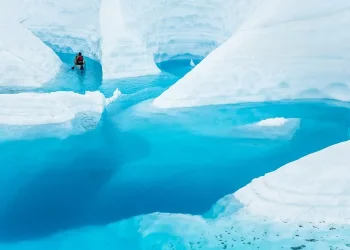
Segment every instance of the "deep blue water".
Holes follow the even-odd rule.
[[[349,138],[350,108],[326,101],[283,102],[269,103],[213,106],[162,111],[156,110],[149,105],[151,101],[191,69],[184,61],[173,61],[158,66],[164,71],[159,75],[103,82],[100,67],[97,63],[90,62],[85,73],[62,69],[62,73],[52,82],[38,91],[68,90],[82,93],[86,91],[99,90],[109,97],[117,87],[124,94],[106,110],[97,129],[81,135],[72,136],[66,139],[46,138],[0,142],[1,175],[0,180],[0,241],[10,242],[41,238],[60,231],[93,225],[102,225],[138,215],[154,212],[173,212],[201,214],[208,210],[218,199],[248,184],[251,180],[303,156]],[[272,132],[266,128],[256,127],[252,130],[247,125],[266,119],[275,117],[296,118],[300,120],[295,129],[277,128]],[[69,55],[60,55],[65,60],[69,69]]]

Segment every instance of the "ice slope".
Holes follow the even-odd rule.
[[[34,136],[38,137],[45,135],[45,131],[51,136],[65,137],[70,134],[74,134],[83,132],[92,129],[96,127],[106,106],[119,97],[121,93],[117,89],[111,98],[105,98],[101,92],[87,92],[83,95],[72,92],[31,93],[9,94],[0,94],[0,140],[6,140],[19,138],[23,139],[27,136]]]
[[[156,74],[160,72],[153,59],[153,55],[147,48],[141,36],[137,31],[137,18],[131,13],[125,13],[122,9],[122,1],[116,0],[102,0],[100,10],[101,51],[101,60],[104,79],[111,79]]]
[[[284,166],[279,169],[264,176],[254,180],[248,185],[235,193],[235,197],[245,206],[246,211],[256,216],[262,216],[274,221],[286,221],[294,220],[306,222],[316,222],[323,221],[327,223],[350,224],[350,185],[349,187],[350,179],[349,173],[350,163],[350,140],[325,149]]]
[[[282,1],[276,0],[265,0],[260,4],[239,29],[228,41],[213,52],[187,75],[154,101],[156,106],[165,108],[241,102],[304,98],[329,98],[348,101],[350,97],[350,60],[347,54],[350,50],[350,34],[346,32],[350,27],[350,2],[345,0],[330,2],[326,0],[299,1],[291,0]]]
[[[85,55],[95,59],[100,57],[99,43],[100,39],[99,24],[99,10],[101,0],[76,1],[62,0],[58,1],[54,0],[22,0],[17,8],[17,17],[23,24],[43,41],[51,46],[56,52],[73,53],[79,51],[83,51]]]
[[[38,87],[55,77],[60,70],[61,62],[57,55],[30,32],[20,24],[10,20],[2,20],[3,14],[5,13],[1,13],[0,24],[0,86],[29,86]]]

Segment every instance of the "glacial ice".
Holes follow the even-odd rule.
[[[15,86],[38,87],[55,77],[60,70],[61,62],[57,55],[30,32],[20,24],[10,19],[2,22],[0,17],[0,86]]]
[[[224,44],[215,50],[189,73],[154,101],[155,106],[166,108],[231,103],[288,99],[315,98],[328,98],[346,101],[350,101],[350,72],[349,68],[350,60],[344,53],[350,50],[349,40],[350,34],[344,31],[350,28],[350,3],[344,0],[335,2],[313,0],[308,2],[289,0],[284,1],[272,0],[267,0],[261,2],[252,14],[245,20],[236,33]]]
[[[52,136],[66,137],[67,135],[79,133],[96,128],[97,125],[106,106],[107,106],[121,95],[118,88],[110,98],[105,98],[101,92],[87,92],[83,95],[72,92],[63,92],[65,91],[46,93],[30,93],[8,94],[0,94],[0,131],[7,133],[1,133],[0,139],[3,140],[25,138],[30,132],[36,136],[43,136],[44,130],[49,130],[47,135]],[[77,118],[80,122],[74,122]]]
[[[101,47],[101,60],[104,79],[110,79],[132,77],[143,75],[152,75],[160,72],[154,61],[151,51],[147,50],[146,44],[142,41],[142,37],[135,30],[137,26],[136,24],[137,20],[133,14],[127,14],[122,11],[122,2],[114,0],[104,0],[101,2],[100,13]]]
[[[87,56],[101,62],[103,70],[103,79],[111,79],[156,74],[160,72],[155,63],[173,59],[194,58],[201,59],[218,46],[227,40],[239,26],[256,4],[255,0],[224,1],[212,0],[204,2],[198,0],[192,1],[149,1],[102,0],[76,1],[65,1],[23,0],[16,10],[16,18],[42,40],[57,52],[64,53],[74,53],[81,51]]]
[[[271,221],[296,221],[317,223],[321,221],[327,224],[335,223],[338,224],[350,224],[350,205],[349,201],[350,197],[349,188],[350,178],[348,174],[350,163],[350,140],[330,147],[288,164],[273,172],[269,173],[264,176],[254,180],[250,184],[236,192],[234,196],[245,206],[245,211],[248,211],[251,215],[267,218]]]
[[[167,1],[157,1],[147,0],[145,1],[120,1],[123,11],[126,15],[125,20],[131,29],[136,31],[146,44],[148,50],[153,53],[155,62],[160,62],[176,58],[181,59],[188,57],[193,57],[202,58],[218,46],[227,40],[235,31],[257,3],[255,0],[239,0],[235,1],[215,0],[208,0],[204,2],[199,0],[194,0],[190,1],[186,0],[177,1],[173,0]]]
[[[16,10],[16,18],[25,26],[43,41],[57,52],[68,53],[76,53],[81,50],[86,55],[94,59],[99,58],[100,54],[99,43],[100,39],[99,24],[99,10],[101,0],[77,1],[61,0],[63,1],[47,0],[22,0]]]

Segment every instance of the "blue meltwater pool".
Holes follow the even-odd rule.
[[[90,60],[84,72],[69,70],[70,55],[61,54],[61,59],[66,62],[59,76],[43,88],[33,90],[3,89],[1,93],[13,93],[23,91],[48,92],[55,91],[71,91],[82,94],[88,91],[100,91],[109,98],[118,87],[122,95],[105,110],[97,127],[85,133],[59,139],[53,135],[20,140],[4,140],[0,142],[0,198],[0,249],[37,249],[74,249],[74,241],[87,243],[86,249],[96,241],[103,250],[114,249],[134,249],[252,249],[253,240],[232,248],[234,243],[225,232],[229,227],[238,227],[237,241],[248,237],[247,231],[254,227],[263,235],[260,225],[213,225],[212,237],[221,237],[224,244],[210,245],[200,234],[210,234],[208,230],[198,232],[198,238],[179,239],[170,228],[175,224],[172,220],[166,222],[162,232],[149,239],[139,236],[138,216],[158,212],[176,214],[203,215],[221,198],[236,191],[246,185],[253,179],[275,170],[285,164],[349,138],[350,112],[348,106],[324,100],[285,102],[253,103],[164,110],[157,109],[151,105],[153,100],[191,69],[187,61],[171,61],[158,65],[163,71],[158,75],[102,82],[101,66]],[[294,244],[292,240],[277,244],[299,247],[304,244]],[[267,242],[261,242],[261,249],[269,249]],[[1,128],[0,133],[6,133],[6,128]],[[191,223],[191,219],[185,219],[186,223]],[[83,118],[77,117],[76,122]]]

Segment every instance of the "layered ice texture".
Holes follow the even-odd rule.
[[[339,224],[350,224],[350,201],[349,184],[350,178],[348,174],[350,163],[350,140],[330,147],[288,164],[273,172],[254,180],[248,185],[235,193],[235,197],[245,206],[245,211],[249,211],[250,214],[267,218],[272,221],[296,221],[317,223],[322,221],[328,224],[334,223]]]
[[[104,79],[111,79],[156,74],[160,72],[155,64],[172,59],[201,59],[231,36],[256,5],[258,1],[251,0],[247,1],[240,0],[227,2],[222,0],[216,1],[212,0],[203,2],[198,0],[192,1],[162,1],[154,2],[149,0],[145,1],[107,0],[67,1],[22,0],[16,18],[43,41],[57,52],[74,53],[81,51],[86,55],[101,62],[102,66]]]
[[[56,76],[60,69],[61,62],[57,55],[29,31],[20,24],[15,22],[10,19],[4,20],[0,19],[0,86],[16,86],[39,87]]]
[[[350,35],[343,30],[349,30],[350,24],[349,2],[344,0],[335,2],[319,1],[285,0],[287,1],[267,0],[261,2],[254,11],[243,23],[238,30],[227,42],[214,51],[192,71],[154,101],[155,106],[166,108],[242,102],[308,98],[327,98],[348,101],[350,100],[350,71],[348,66],[350,61],[346,54],[350,49],[349,43]]]
[[[99,24],[99,12],[101,0],[75,1],[61,0],[63,1],[47,0],[22,0],[16,9],[17,19],[43,41],[57,52],[68,53],[74,54],[81,50],[85,55],[95,59],[100,57],[99,43],[100,39]]]

